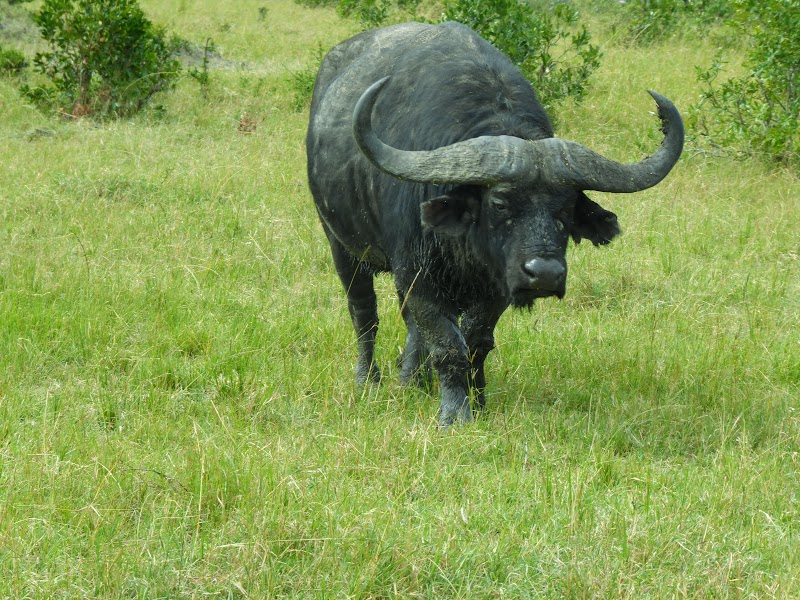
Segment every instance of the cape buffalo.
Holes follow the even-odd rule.
[[[364,32],[338,45],[325,57],[315,82],[307,140],[309,184],[347,299],[358,342],[357,381],[363,383],[381,378],[373,357],[378,320],[373,278],[379,272],[393,273],[408,334],[400,374],[403,383],[426,375],[429,363],[436,369],[441,387],[440,425],[472,419],[469,390],[473,389],[476,410],[484,408],[484,360],[494,345],[493,331],[501,314],[510,306],[529,307],[538,297],[565,296],[567,240],[589,239],[594,245],[607,244],[620,232],[616,215],[586,197],[584,190],[624,193],[640,191],[659,183],[676,164],[683,147],[683,123],[671,101],[650,91],[658,106],[664,139],[653,155],[635,164],[621,164],[600,156],[578,143],[555,138],[551,124],[530,84],[505,56],[467,27],[454,22],[437,25],[410,23]]]

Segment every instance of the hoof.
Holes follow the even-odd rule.
[[[374,363],[368,366],[362,365],[358,365],[356,369],[355,378],[357,385],[362,386],[368,384],[376,384],[380,383],[381,377],[380,369]]]
[[[442,429],[448,428],[453,425],[467,423],[472,421],[472,414],[468,400],[459,406],[455,405],[444,405],[440,408],[439,419],[439,427]]]

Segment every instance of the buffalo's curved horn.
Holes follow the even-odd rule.
[[[659,149],[650,157],[638,163],[622,164],[603,157],[578,143],[554,138],[533,141],[509,136],[483,136],[428,151],[414,151],[398,150],[382,142],[373,131],[371,123],[372,111],[380,91],[390,78],[386,77],[374,83],[362,95],[355,107],[353,118],[354,136],[362,152],[378,168],[398,178],[423,183],[444,183],[489,185],[500,182],[539,181],[590,190],[622,193],[639,191],[655,185],[665,177],[676,163],[682,150],[684,135],[682,120],[677,110],[669,100],[650,91],[657,103],[665,137]]]
[[[656,102],[664,136],[661,145],[653,155],[637,163],[627,164],[618,163],[602,156],[577,143],[554,138],[530,142],[542,147],[539,176],[542,180],[553,183],[569,185],[580,189],[619,193],[628,193],[640,191],[656,185],[667,175],[677,162],[682,151],[684,140],[684,127],[679,112],[670,100],[652,91],[648,91]]]
[[[399,150],[388,145],[378,138],[372,127],[372,109],[382,88],[390,78],[386,77],[371,85],[362,95],[355,107],[353,118],[353,129],[355,138],[362,152],[378,168],[398,178],[423,183],[489,184],[520,179],[530,170],[530,152],[526,140],[508,136],[483,136],[428,151],[413,151]]]

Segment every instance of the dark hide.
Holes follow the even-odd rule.
[[[440,424],[470,420],[469,387],[475,388],[476,408],[484,407],[484,360],[494,344],[493,331],[498,319],[510,305],[530,306],[538,297],[565,295],[567,239],[587,239],[596,245],[608,243],[620,232],[616,216],[589,199],[580,188],[537,182],[484,185],[430,184],[400,180],[375,167],[358,147],[353,135],[353,109],[363,92],[382,77],[390,76],[372,111],[372,129],[387,145],[404,150],[431,150],[481,136],[510,136],[527,140],[553,138],[553,128],[529,83],[503,55],[466,27],[451,22],[437,26],[411,23],[365,32],[338,45],[325,58],[316,81],[307,140],[309,184],[343,284],[358,341],[357,380],[361,383],[381,377],[373,356],[378,320],[372,277],[376,272],[393,272],[408,332],[401,373],[403,382],[425,375],[431,363],[439,375],[442,394]]]

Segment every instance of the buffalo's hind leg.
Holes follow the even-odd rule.
[[[349,312],[357,338],[358,358],[355,373],[356,382],[361,385],[368,382],[377,383],[381,377],[380,371],[374,359],[375,342],[379,323],[377,311],[377,301],[373,281],[373,274],[366,264],[351,255],[339,241],[325,228],[329,240],[336,269],[347,294]]]

